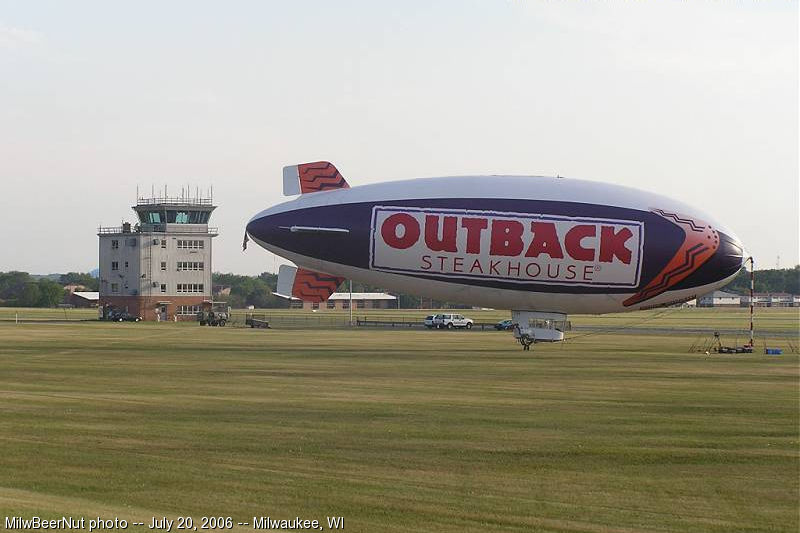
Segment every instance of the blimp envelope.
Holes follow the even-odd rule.
[[[721,287],[736,275],[747,257],[736,235],[704,212],[663,196],[626,187],[581,180],[525,176],[474,176],[423,178],[350,187],[334,165],[323,161],[287,167],[284,174],[285,191],[299,196],[258,213],[248,224],[246,233],[260,245],[309,272],[292,296],[318,300],[341,278],[357,280],[389,290],[476,306],[559,313],[608,313],[676,304]]]

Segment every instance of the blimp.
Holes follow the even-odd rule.
[[[615,313],[680,304],[724,286],[736,276],[748,258],[743,246],[733,231],[700,210],[664,196],[624,186],[560,177],[496,175],[417,178],[351,187],[333,163],[323,161],[288,166],[283,169],[283,194],[292,198],[259,212],[247,223],[245,237],[297,266],[280,266],[276,294],[323,303],[346,278],[395,291],[474,306],[511,309],[515,337],[527,349],[534,342],[563,340],[567,315]]]

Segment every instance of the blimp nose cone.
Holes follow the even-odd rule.
[[[692,285],[699,285],[713,283],[726,279],[737,274],[748,259],[748,257],[741,242],[734,236],[722,232],[718,232],[719,238],[719,246],[713,255],[691,276]]]
[[[247,225],[246,230],[248,234],[262,245],[277,245],[285,239],[288,233],[287,228],[295,221],[291,221],[282,220],[287,217],[282,217],[270,214],[265,214],[261,216],[254,217]]]
[[[265,234],[263,217],[255,217],[250,221],[249,221],[246,227],[246,232],[252,237],[264,241]]]
[[[720,245],[711,260],[716,262],[718,271],[723,279],[735,274],[740,270],[748,258],[745,252],[744,247],[739,240],[720,231]]]
[[[352,222],[342,215],[340,206],[314,206],[297,209],[282,209],[268,210],[258,214],[247,224],[246,231],[258,244],[274,253],[291,252],[309,258],[347,264],[352,257],[366,251],[366,247],[360,247],[361,241],[354,243],[351,234]]]

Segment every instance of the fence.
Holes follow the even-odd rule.
[[[76,321],[95,320],[99,317],[97,308],[70,308],[66,307],[56,308],[24,308],[0,307],[0,322],[15,322]]]
[[[246,318],[251,318],[268,321],[271,327],[280,328],[319,329],[335,329],[351,327],[349,316],[345,314],[338,314],[316,313],[310,314],[288,313],[278,310],[274,313],[266,312],[249,312],[231,311],[229,323],[234,326],[245,326]],[[362,315],[353,317],[353,327],[392,328],[419,329],[424,328],[423,317],[412,315],[394,315],[382,314],[378,317],[373,317]],[[495,322],[475,322],[472,329],[494,329]]]

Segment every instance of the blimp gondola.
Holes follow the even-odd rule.
[[[314,302],[324,302],[346,278],[406,293],[474,306],[511,309],[515,336],[526,349],[533,342],[563,340],[567,314],[601,314],[655,308],[685,302],[724,286],[736,276],[747,259],[745,249],[732,230],[697,209],[667,197],[627,187],[570,178],[508,175],[419,178],[351,187],[333,164],[323,161],[284,167],[282,192],[291,199],[257,213],[247,224],[245,237],[297,265],[280,267],[277,294]]]

